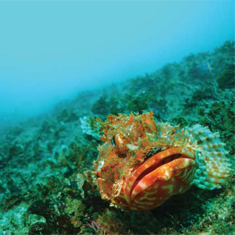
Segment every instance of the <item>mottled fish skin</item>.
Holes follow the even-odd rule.
[[[94,181],[98,188],[103,199],[109,201],[112,205],[126,210],[135,211],[143,211],[150,210],[160,205],[173,195],[183,193],[189,189],[193,184],[204,189],[210,189],[219,188],[233,172],[232,167],[232,161],[225,156],[227,153],[224,148],[224,144],[219,140],[219,134],[210,132],[208,128],[198,125],[182,129],[178,126],[172,126],[168,123],[155,122],[152,111],[141,115],[137,114],[125,115],[120,114],[119,116],[110,115],[104,123],[98,119],[100,130],[104,135],[100,138],[105,142],[98,148],[99,156],[94,165]]]

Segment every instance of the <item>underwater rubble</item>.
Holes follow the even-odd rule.
[[[75,99],[62,102],[55,107],[50,113],[33,118],[5,131],[0,138],[0,234],[27,234],[31,235],[44,234],[106,234],[186,234],[190,235],[225,234],[235,234],[234,216],[235,202],[235,177],[229,179],[227,186],[211,191],[207,191],[193,187],[183,194],[174,196],[159,207],[147,212],[126,212],[110,206],[108,202],[102,200],[97,189],[90,182],[88,173],[92,168],[93,162],[98,156],[97,146],[101,144],[101,140],[84,133],[82,127],[82,120],[86,117],[98,117],[102,120],[106,119],[108,115],[122,113],[126,114],[154,110],[155,119],[183,127],[198,124],[209,127],[211,131],[219,133],[229,152],[229,156],[235,156],[235,73],[235,42],[225,42],[225,44],[211,52],[192,54],[184,58],[181,62],[168,64],[154,73],[135,78],[94,91],[80,92]]]

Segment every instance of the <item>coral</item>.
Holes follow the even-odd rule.
[[[213,51],[190,55],[179,62],[166,65],[153,73],[138,77],[94,91],[81,92],[73,99],[61,102],[51,111],[40,116],[32,118],[16,126],[1,132],[0,139],[0,234],[7,234],[37,234],[92,234],[86,224],[94,220],[101,226],[108,227],[109,233],[118,234],[215,234],[234,234],[233,220],[234,190],[234,179],[225,187],[211,191],[207,191],[191,187],[185,194],[176,195],[154,210],[143,213],[133,212],[124,212],[112,207],[100,197],[97,188],[90,184],[91,178],[86,176],[86,171],[92,169],[92,163],[98,156],[97,145],[102,144],[100,139],[82,132],[80,118],[87,117],[98,117],[103,121],[111,114],[116,115],[120,113],[128,115],[136,111],[141,113],[151,110],[155,111],[154,118],[159,122],[169,122],[182,128],[198,123],[203,126],[208,126],[212,132],[219,132],[221,140],[226,143],[226,148],[231,156],[235,154],[234,145],[234,63],[235,42],[228,42]],[[212,77],[208,71],[207,62],[211,65]]]

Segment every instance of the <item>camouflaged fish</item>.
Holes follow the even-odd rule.
[[[161,123],[155,122],[152,111],[142,114],[120,115],[116,116],[110,115],[105,122],[98,120],[98,125],[93,125],[103,136],[100,138],[105,142],[98,147],[99,155],[97,160],[94,165],[93,174],[94,181],[98,188],[102,198],[108,201],[113,205],[125,210],[138,211],[143,211],[150,210],[160,205],[173,195],[184,193],[193,185],[203,189],[211,189],[220,188],[229,176],[233,173],[232,161],[224,156],[229,153],[223,148],[225,144],[220,141],[218,133],[213,133],[207,128],[197,124],[192,127],[187,127],[182,129],[178,126],[172,126],[168,123]],[[93,128],[88,129],[83,120],[83,128],[86,133]]]

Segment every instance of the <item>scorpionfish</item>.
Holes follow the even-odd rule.
[[[118,116],[110,115],[104,123],[98,119],[98,131],[103,134],[100,137],[104,143],[98,147],[99,153],[98,159],[94,164],[93,175],[93,179],[98,188],[102,198],[110,202],[111,205],[130,211],[143,211],[150,210],[160,205],[173,195],[184,193],[193,185],[203,189],[211,189],[220,188],[233,171],[232,166],[232,160],[225,157],[228,152],[224,149],[225,144],[219,140],[219,133],[212,133],[209,129],[198,124],[191,127],[180,128],[179,126],[172,126],[168,123],[156,122],[152,111],[141,114],[132,114],[128,115],[120,114]]]

